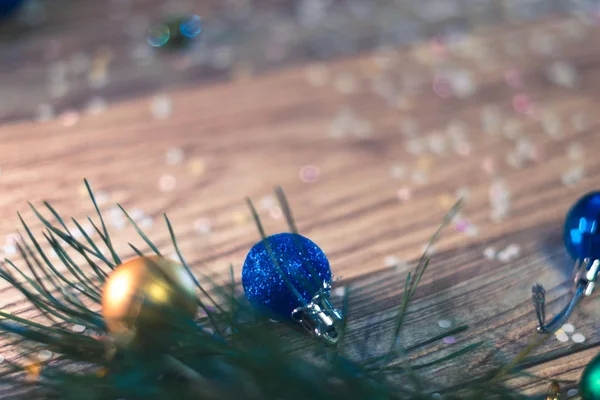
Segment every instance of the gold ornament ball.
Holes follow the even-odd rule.
[[[184,326],[195,316],[197,309],[197,302],[194,283],[189,273],[179,262],[159,256],[147,256],[134,258],[116,267],[106,280],[102,295],[102,311],[108,331],[118,345],[131,348],[150,346],[155,347],[170,344],[170,334]]]

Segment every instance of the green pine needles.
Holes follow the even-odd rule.
[[[71,220],[78,232],[71,231],[61,216],[46,202],[43,213],[30,205],[44,229],[42,237],[37,237],[21,217],[24,231],[18,246],[21,259],[13,261],[6,259],[0,270],[0,276],[21,293],[38,312],[37,317],[27,318],[0,311],[0,326],[7,348],[16,354],[0,364],[0,393],[9,397],[32,399],[86,400],[149,399],[163,400],[212,399],[279,399],[283,400],[380,399],[527,399],[506,386],[506,378],[517,375],[538,379],[522,372],[524,368],[558,356],[527,358],[544,337],[539,337],[516,358],[481,376],[467,377],[451,387],[438,387],[420,373],[444,363],[459,363],[475,349],[483,350],[484,342],[471,344],[427,362],[414,361],[415,356],[446,336],[458,335],[469,327],[459,326],[414,343],[399,343],[411,298],[430,262],[426,251],[407,277],[387,351],[377,356],[356,357],[347,350],[347,326],[353,322],[344,320],[339,330],[339,342],[334,346],[329,346],[293,326],[274,323],[259,315],[247,305],[231,270],[231,283],[217,285],[206,277],[194,278],[198,291],[198,306],[202,310],[192,326],[178,331],[169,349],[130,350],[117,347],[107,332],[100,310],[102,284],[122,259],[116,250],[89,183],[85,182],[97,214],[97,219],[87,218],[101,240],[95,242],[78,221]],[[130,244],[133,255],[161,255],[160,251],[121,206],[123,212],[148,247],[144,252]],[[282,189],[278,188],[276,192],[292,233],[298,231]],[[180,250],[170,221],[165,214],[165,221],[179,260],[191,274],[191,270]],[[435,242],[460,209],[460,201],[448,214],[429,242]],[[344,316],[348,315],[350,287],[339,305]],[[248,201],[263,240],[266,235],[251,201]],[[58,257],[51,257],[44,249],[49,245]]]

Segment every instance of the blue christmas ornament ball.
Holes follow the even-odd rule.
[[[0,0],[0,19],[5,17],[13,13],[24,1],[22,0]]]
[[[564,234],[564,239],[567,250],[574,260],[582,260],[586,258],[593,260],[600,259],[600,191],[595,191],[587,194],[577,201],[573,206],[568,213],[565,221]]]
[[[262,240],[254,245],[246,257],[242,272],[242,282],[246,297],[253,306],[265,312],[275,319],[283,321],[291,320],[293,310],[310,302],[319,289],[323,287],[323,282],[331,282],[331,272],[328,260],[323,251],[313,242],[307,238],[298,234],[290,233],[278,233],[267,238],[273,257],[277,262],[279,268],[274,264],[271,256]]]

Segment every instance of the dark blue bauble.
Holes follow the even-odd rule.
[[[13,13],[23,2],[23,0],[0,0],[0,19],[1,19]]]
[[[568,251],[574,260],[582,260],[586,258],[593,260],[600,259],[600,192],[596,191],[587,194],[577,201],[568,213],[566,218],[564,230],[564,239],[566,247]]]
[[[314,242],[298,234],[288,233],[280,233],[267,237],[273,256],[278,261],[279,269],[273,262],[264,242],[260,241],[252,247],[245,260],[242,272],[242,282],[246,297],[253,306],[265,312],[275,319],[285,321],[292,319],[292,312],[297,308],[307,304],[322,287],[324,282],[331,282],[331,272],[329,263],[325,254]],[[282,273],[287,277],[287,284]]]

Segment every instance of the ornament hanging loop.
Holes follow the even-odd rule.
[[[338,327],[343,318],[340,310],[334,308],[329,300],[331,287],[329,282],[325,281],[322,288],[318,291],[307,305],[294,309],[292,313],[292,318],[299,323],[309,332],[315,336],[323,339],[330,344],[336,344],[339,339]]]
[[[575,307],[582,297],[591,295],[595,287],[595,283],[600,269],[600,259],[593,260],[586,258],[581,262],[577,262],[574,269],[574,288],[572,296],[568,304],[549,322],[545,324],[545,291],[542,285],[537,284],[532,287],[532,298],[539,324],[537,328],[538,332],[543,333],[554,333],[564,325],[572,313]]]

